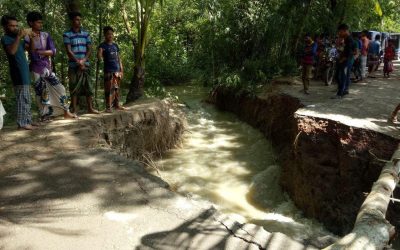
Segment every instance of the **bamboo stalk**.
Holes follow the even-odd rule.
[[[390,201],[395,202],[396,202],[400,203],[400,199],[390,198]]]
[[[99,79],[100,69],[100,63],[101,63],[99,59],[97,59],[96,62],[95,89],[95,96],[94,100],[96,108],[99,109],[98,98]],[[98,44],[102,43],[101,42],[102,36],[103,20],[103,16],[101,11],[99,11],[98,14]],[[100,9],[102,9],[97,6],[97,2],[95,2],[95,8],[99,10]]]
[[[362,205],[357,217],[353,231],[332,245],[326,248],[325,250],[336,250],[340,249],[357,250],[369,250],[384,249],[388,244],[394,233],[394,228],[386,219],[386,214],[391,197],[391,196],[399,181],[400,165],[400,148],[398,148],[394,154],[391,161],[387,163],[383,169],[379,178],[374,184],[371,191]]]

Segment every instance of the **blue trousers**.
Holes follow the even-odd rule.
[[[350,62],[348,63],[339,65],[338,68],[338,90],[337,95],[340,96],[344,96],[345,92],[347,92],[349,88],[350,82],[351,82],[350,78],[352,70],[353,64],[354,63]]]

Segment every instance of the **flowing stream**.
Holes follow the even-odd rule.
[[[277,164],[273,148],[270,142],[264,137],[262,133],[241,121],[233,114],[219,111],[211,105],[201,102],[207,96],[208,90],[200,87],[192,86],[171,87],[167,90],[177,97],[187,105],[188,130],[184,136],[182,147],[169,152],[160,160],[155,163],[160,169],[161,177],[179,192],[195,199],[211,201],[223,213],[229,214],[242,223],[247,222],[262,225],[268,232],[281,232],[288,235],[297,240],[302,240],[330,234],[316,221],[304,218],[301,212],[284,193],[279,186],[280,168]]]

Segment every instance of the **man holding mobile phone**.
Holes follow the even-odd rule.
[[[27,35],[27,31],[23,29],[18,29],[18,22],[16,18],[12,16],[6,15],[1,18],[1,23],[3,27],[5,34],[1,39],[2,45],[6,53],[8,60],[10,69],[10,73],[13,84],[16,97],[17,107],[17,124],[20,129],[33,130],[37,128],[32,122],[31,107],[30,82],[29,66],[24,51],[24,42],[21,40]]]

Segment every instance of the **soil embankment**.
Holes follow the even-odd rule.
[[[32,166],[42,161],[51,159],[60,152],[77,152],[92,148],[105,148],[112,149],[129,158],[143,161],[143,157],[156,157],[167,150],[172,148],[179,142],[185,126],[185,120],[171,104],[165,101],[147,100],[134,105],[126,112],[116,112],[111,114],[91,115],[85,115],[74,121],[63,120],[55,121],[35,131],[19,131],[7,128],[1,132],[0,159],[1,164],[0,173],[10,169],[23,167],[21,163],[25,166]]]
[[[392,136],[363,127],[352,126],[326,114],[320,116],[314,111],[311,116],[302,99],[284,91],[273,91],[262,96],[255,96],[245,92],[219,87],[213,91],[210,101],[214,103],[221,109],[235,113],[242,119],[262,131],[267,138],[271,140],[279,154],[279,161],[282,167],[281,184],[299,208],[303,210],[307,216],[315,218],[322,222],[331,231],[338,234],[348,233],[353,227],[357,213],[365,197],[378,177],[384,164],[380,159],[389,160],[395,151],[400,140]],[[313,109],[319,105],[312,105]],[[342,103],[333,105],[344,105]]]

